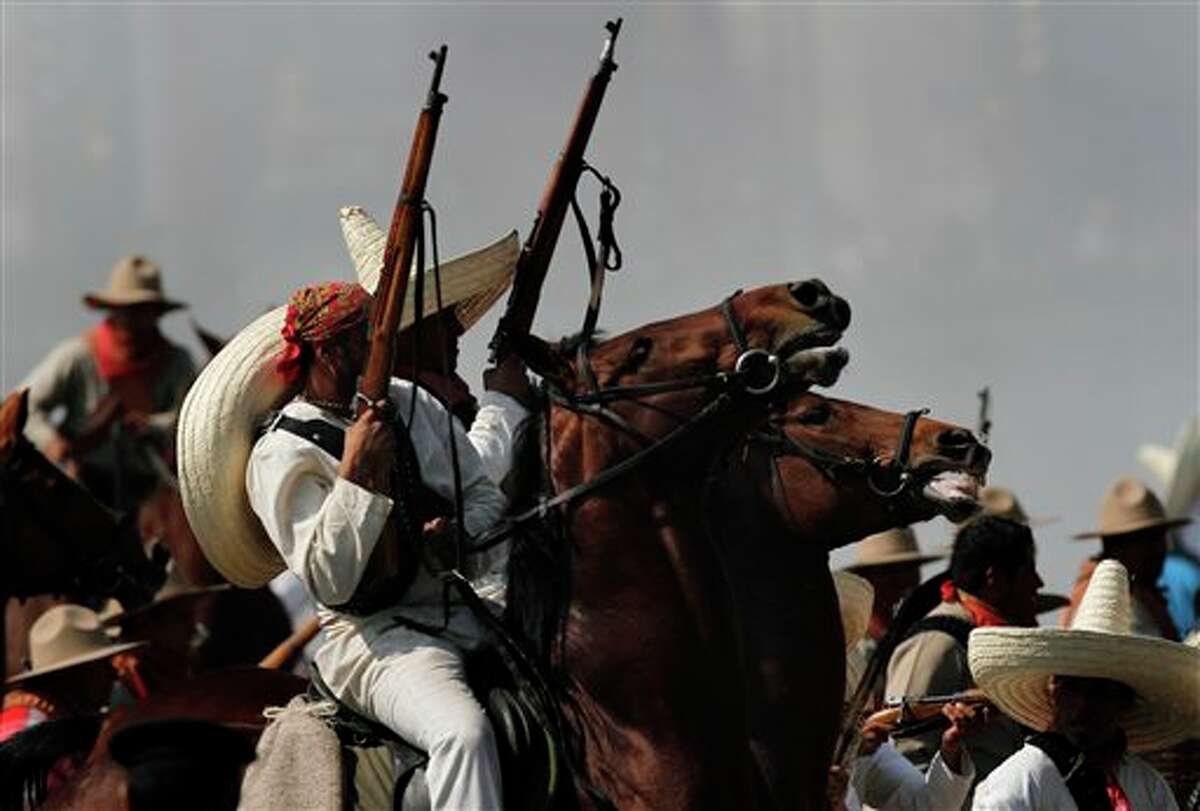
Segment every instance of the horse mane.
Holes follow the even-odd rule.
[[[98,736],[102,719],[97,715],[82,716],[47,720],[17,734],[0,744],[0,811],[23,811],[27,808],[35,808],[45,802],[48,788],[47,781],[54,764],[62,757],[73,754],[90,752]]]
[[[511,538],[507,567],[508,585],[504,619],[510,626],[519,630],[524,640],[530,644],[540,666],[560,683],[561,669],[555,666],[553,652],[565,632],[567,612],[571,597],[571,552],[565,524],[559,511],[551,510],[543,518],[523,523]],[[548,453],[550,412],[548,398],[543,391],[529,417],[517,428],[513,448],[513,466],[506,483],[511,499],[511,511],[515,514],[532,508],[552,490],[546,458]]]

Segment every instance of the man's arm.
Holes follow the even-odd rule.
[[[889,663],[885,696],[921,696],[954,694],[973,685],[964,655],[952,637],[939,631],[925,631],[907,640],[896,649]],[[916,765],[923,767],[931,761],[941,744],[941,732],[934,730],[925,734],[908,738],[897,742],[896,749]]]
[[[24,432],[30,441],[55,462],[63,461],[70,453],[69,440],[61,435],[49,418],[50,413],[60,406],[70,407],[69,399],[70,381],[78,352],[74,341],[66,341],[53,349],[17,388],[29,388],[29,413]]]
[[[293,438],[281,432],[270,433],[256,444],[247,469],[247,490],[251,507],[288,565],[319,603],[336,606],[350,600],[383,530],[392,507],[392,499],[373,488],[387,485],[378,479],[374,466],[361,461],[368,455],[354,450],[355,443],[364,444],[352,428],[347,434],[347,447],[339,475],[331,480],[318,455],[324,452],[300,438]]]

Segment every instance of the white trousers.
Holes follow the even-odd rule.
[[[460,607],[452,620],[450,638],[431,637],[404,627],[386,630],[371,639],[359,661],[350,664],[356,676],[339,685],[330,685],[354,710],[373,718],[429,754],[426,776],[432,809],[501,809],[503,803],[500,765],[493,731],[482,707],[467,686],[462,648],[452,640],[469,643],[482,635],[468,610]]]

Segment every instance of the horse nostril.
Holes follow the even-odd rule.
[[[847,329],[851,321],[851,308],[848,302],[839,296],[833,295],[831,298],[830,309],[833,326],[840,331]]]
[[[827,296],[829,291],[823,283],[816,279],[789,284],[789,292],[799,305],[806,310],[811,310],[819,305],[823,297]]]

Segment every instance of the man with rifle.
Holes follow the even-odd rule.
[[[299,392],[273,419],[251,452],[245,478],[248,501],[275,549],[321,606],[318,616],[326,638],[315,656],[320,675],[340,700],[428,752],[426,779],[432,808],[499,808],[503,803],[500,765],[492,728],[467,683],[462,655],[482,642],[485,630],[469,608],[449,603],[440,573],[453,568],[469,579],[492,570],[505,548],[463,556],[456,531],[455,516],[468,536],[480,534],[500,519],[506,507],[504,495],[488,476],[473,441],[430,391],[392,376],[408,278],[420,237],[424,191],[444,98],[439,89],[446,47],[433,56],[436,66],[428,100],[418,122],[374,297],[358,284],[330,283],[301,288],[290,297],[282,330],[285,343],[275,367],[290,392]]]
[[[455,496],[453,460],[446,433],[447,411],[433,395],[408,381],[392,379],[389,394],[392,412],[405,424],[396,432],[388,422],[388,407],[381,403],[352,418],[355,382],[367,356],[367,322],[372,299],[359,285],[334,283],[303,288],[291,296],[287,324],[288,350],[280,362],[282,373],[297,376],[302,393],[283,408],[273,426],[253,448],[246,480],[250,503],[279,552],[323,608],[319,612],[327,639],[315,655],[320,674],[342,701],[427,751],[431,760],[426,774],[433,808],[494,808],[502,806],[500,769],[492,729],[466,682],[462,652],[479,646],[485,633],[470,609],[453,606],[445,631],[434,635],[442,620],[442,584],[422,567],[402,596],[363,615],[352,603],[378,546],[398,544],[387,526],[398,486],[393,465],[398,453],[412,453],[420,478],[415,494],[402,502],[422,519],[433,520]],[[487,529],[502,516],[506,504],[466,433],[455,424],[457,458],[462,484],[465,530],[473,535]],[[464,573],[469,577],[489,570],[494,553],[466,557]]]

